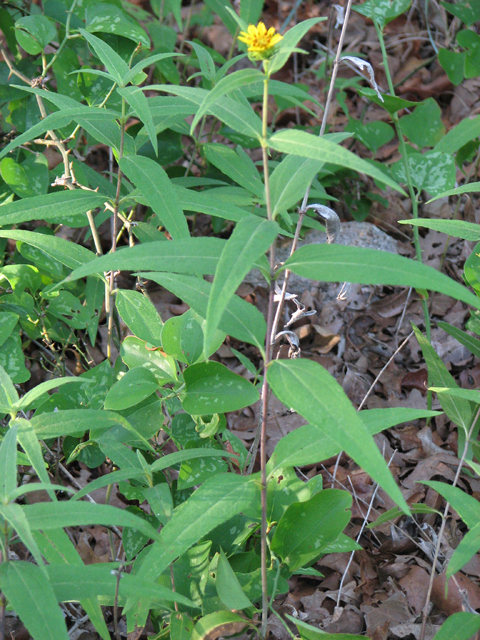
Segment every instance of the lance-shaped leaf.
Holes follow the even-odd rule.
[[[136,116],[142,121],[145,126],[155,154],[158,156],[158,146],[152,114],[150,110],[148,101],[141,88],[132,86],[118,88],[117,92],[126,100],[133,110]]]
[[[19,561],[15,562],[5,562],[0,565],[0,581],[2,585],[2,590],[9,602],[32,636],[36,640],[69,640],[64,617],[56,599],[54,591],[47,578],[40,568],[29,562]]]
[[[205,350],[208,351],[225,309],[228,303],[243,280],[245,276],[251,269],[256,260],[270,247],[277,235],[279,228],[276,222],[249,217],[236,225],[235,229],[225,245],[218,263],[208,302],[205,335]]]
[[[234,130],[245,135],[261,140],[262,136],[262,124],[260,119],[252,108],[233,99],[226,96],[222,96],[213,104],[209,106],[208,112],[216,117]],[[163,91],[177,95],[184,98],[200,107],[209,92],[197,87],[186,87],[174,85],[152,85],[146,88],[158,91]]]
[[[264,80],[264,75],[259,69],[247,68],[241,69],[221,79],[211,91],[207,92],[192,122],[190,129],[190,134],[192,135],[198,123],[204,114],[208,112],[210,107],[214,105],[219,98],[239,88],[242,88],[250,84]]]
[[[280,271],[288,268],[298,275],[315,280],[333,282],[345,281],[366,284],[396,285],[438,291],[480,309],[480,300],[466,288],[433,268],[402,256],[371,249],[330,244],[316,244],[302,246],[286,262]]]
[[[121,116],[121,114],[110,110],[84,106],[68,108],[51,114],[18,136],[3,149],[0,153],[0,159],[17,147],[38,137],[50,130],[60,128],[68,125],[72,120],[76,121],[82,117],[86,117],[92,120],[94,119],[101,122],[110,122],[116,118]]]
[[[148,203],[174,239],[188,238],[190,236],[188,225],[174,188],[164,169],[156,162],[149,158],[141,156],[126,156],[120,160],[120,167],[127,176],[137,186]]]
[[[245,477],[233,474],[220,474],[210,478],[179,508],[174,511],[173,516],[161,531],[159,543],[152,545],[137,573],[138,578],[147,583],[156,578],[176,558],[180,556],[201,538],[222,523],[246,509],[257,496],[257,488],[258,478],[254,476]]]
[[[126,248],[97,258],[89,263],[73,271],[67,280],[75,280],[82,277],[111,270],[132,270],[163,271],[171,273],[184,273],[196,275],[214,274],[223,248],[225,243],[222,239],[210,237],[202,238],[187,238],[165,242],[151,242]]]
[[[103,206],[106,198],[103,194],[82,190],[56,192],[45,195],[19,200],[2,205],[0,213],[0,222],[2,226],[27,222],[33,220],[41,220],[62,222],[62,216],[67,217],[78,214],[84,214],[88,211]],[[77,253],[77,249],[90,253],[82,247],[75,245],[73,256]],[[39,236],[32,232],[23,232]],[[1,231],[7,234],[7,229]],[[73,244],[68,241],[69,246]],[[87,218],[84,223],[87,224]]]
[[[355,154],[323,137],[318,137],[303,131],[293,130],[282,130],[269,138],[268,143],[269,147],[281,152],[331,163],[366,174],[398,191],[403,192],[400,186],[388,175],[383,172],[374,165],[360,158]]]
[[[334,441],[372,477],[406,513],[409,513],[408,507],[387,466],[375,442],[341,387],[333,377],[318,363],[307,360],[276,360],[268,367],[267,378],[274,393],[287,407],[295,410],[330,439]]]

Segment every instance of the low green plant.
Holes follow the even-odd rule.
[[[279,36],[259,23],[263,2],[241,2],[240,15],[212,0],[190,20],[206,26],[218,14],[232,35],[232,54],[226,59],[197,40],[177,48],[173,19],[182,30],[181,2],[152,3],[154,16],[121,2],[86,3],[45,0],[42,14],[34,4],[29,15],[18,4],[0,9],[6,43],[0,91],[5,119],[16,135],[1,151],[1,239],[17,243],[0,270],[2,288],[0,335],[0,411],[4,417],[0,449],[1,609],[13,608],[36,640],[69,637],[58,603],[78,600],[102,638],[111,638],[100,606],[113,605],[115,632],[121,607],[129,632],[144,627],[149,614],[158,636],[204,638],[211,634],[231,635],[250,629],[265,637],[274,597],[288,591],[288,579],[295,574],[317,575],[312,565],[325,553],[354,551],[359,545],[342,533],[350,519],[351,495],[344,490],[324,489],[318,476],[306,483],[297,478],[295,467],[316,463],[344,451],[379,484],[406,515],[409,509],[373,439],[374,434],[405,421],[438,414],[429,410],[381,409],[357,412],[335,379],[320,364],[302,359],[275,359],[280,310],[274,319],[275,281],[291,271],[307,279],[411,286],[424,293],[428,334],[427,290],[439,291],[480,309],[478,297],[459,283],[421,263],[417,228],[434,223],[417,219],[422,190],[438,196],[454,186],[454,154],[479,135],[479,118],[464,121],[446,135],[434,100],[416,104],[395,96],[386,64],[390,95],[359,88],[360,95],[383,106],[391,117],[401,144],[402,160],[389,169],[370,159],[362,159],[339,144],[352,134],[374,151],[394,134],[389,124],[374,130],[350,118],[346,133],[314,134],[299,128],[278,130],[274,122],[286,106],[304,107],[309,94],[302,88],[273,79],[319,18],[303,21]],[[413,204],[417,261],[373,250],[331,244],[302,246],[278,269],[274,254],[277,239],[320,224],[307,214],[307,201],[329,201],[321,182],[346,172],[367,174],[379,185],[403,192],[399,182],[406,184]],[[429,369],[429,384],[438,391],[445,413],[464,430],[464,457],[475,472],[476,397],[463,397],[421,333],[417,332]],[[15,384],[29,381],[24,359],[31,342],[44,344],[54,356],[53,372],[65,375],[65,351],[74,347],[87,371],[76,378],[60,377],[41,383],[20,397]],[[60,438],[67,465],[76,459],[94,468],[107,461],[112,469],[70,497],[50,479],[44,460]],[[261,471],[254,473],[242,442],[226,428],[225,414],[252,405],[262,399],[259,433]],[[111,527],[111,562],[86,566],[63,528],[95,524]],[[186,302],[191,310],[164,323],[146,293],[120,288],[114,276],[117,270],[134,272],[140,286],[146,280],[158,283]],[[270,392],[309,422],[281,439],[269,461],[266,457],[266,424]],[[472,528],[451,564],[457,568],[477,550],[471,503],[459,489],[435,486]],[[267,318],[234,292],[254,266],[264,275],[269,294]],[[411,4],[368,2],[357,8],[374,20],[384,55],[383,28]],[[123,510],[81,499],[115,482],[124,496],[140,505]],[[97,143],[109,147],[119,168],[104,177],[81,161]],[[249,373],[244,378],[211,358],[227,336],[236,341],[236,354]],[[108,359],[92,367],[86,342],[95,343],[105,301]],[[226,237],[197,237],[195,214],[211,215],[213,230]],[[300,636],[347,639],[354,636],[326,634],[294,618]],[[25,491],[46,490],[51,501],[23,505]],[[91,249],[56,234],[61,229],[79,229]],[[50,172],[42,151],[45,146],[56,148],[62,162]],[[474,255],[464,268],[468,284],[479,290]],[[98,227],[111,217],[111,246],[103,247]],[[22,485],[24,466],[33,468],[40,482]],[[20,542],[35,562],[13,559]],[[241,352],[249,344],[258,356],[255,365]],[[244,149],[261,148],[260,167]],[[236,37],[249,49],[233,58]],[[119,317],[133,334],[123,338],[118,329]],[[159,430],[177,451],[167,454]],[[271,96],[276,102],[272,125],[268,126]],[[433,125],[426,132],[417,126],[427,117]],[[247,54],[248,67],[232,70]],[[442,221],[447,232],[460,222]],[[18,228],[42,220],[43,227]],[[474,338],[462,338],[474,352]],[[406,106],[412,114],[397,116]],[[477,234],[475,224],[464,233]]]

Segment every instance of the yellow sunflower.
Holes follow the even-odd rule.
[[[247,32],[242,31],[237,39],[248,45],[247,51],[261,58],[269,57],[273,53],[273,49],[278,42],[283,39],[283,36],[275,32],[275,28],[271,26],[268,30],[263,22],[259,22],[257,26],[249,24]]]

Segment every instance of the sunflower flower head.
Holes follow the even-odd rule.
[[[283,39],[283,36],[275,32],[275,28],[271,26],[268,30],[263,22],[259,22],[257,26],[250,24],[247,31],[242,31],[237,39],[246,44],[250,60],[265,60],[273,55],[275,45]]]

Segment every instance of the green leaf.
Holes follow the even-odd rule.
[[[299,202],[314,178],[324,165],[324,163],[317,160],[307,159],[302,159],[294,155],[287,155],[277,166],[272,173],[269,182],[272,211],[274,219],[279,212],[287,210],[294,205]]]
[[[222,96],[213,104],[209,106],[208,113],[214,116],[236,131],[254,138],[260,141],[262,138],[262,124],[260,119],[252,108],[233,99],[226,96]],[[166,85],[152,85],[147,88],[158,91],[162,91],[180,96],[193,103],[200,106],[208,95],[208,91],[197,87],[190,87]]]
[[[380,516],[373,522],[367,525],[367,528],[370,529],[381,525],[394,519],[404,516],[404,513],[397,507],[395,507],[385,512]],[[422,503],[415,504],[409,505],[412,514],[434,514],[442,516],[441,512],[427,505]]]
[[[28,458],[38,477],[43,484],[48,485],[50,481],[45,465],[45,463],[41,446],[33,428],[29,421],[23,420],[21,423],[22,427],[17,436],[18,441]],[[47,491],[52,501],[57,500],[53,489],[47,487]],[[19,427],[18,422],[14,426]]]
[[[0,365],[0,405],[4,407],[11,407],[19,400],[19,396],[17,391],[9,375],[2,365]]]
[[[206,0],[205,4],[212,12],[212,13],[217,15],[228,30],[231,35],[234,36],[236,35],[237,27],[237,23],[228,10],[228,8],[232,8],[231,0]]]
[[[342,449],[341,445],[335,440],[327,436],[314,425],[307,424],[290,432],[279,441],[267,466],[269,476],[281,467],[301,467],[307,465],[315,464],[338,454]],[[358,412],[358,415],[371,435],[375,434],[400,423],[441,414],[443,412],[431,412],[419,410],[402,408],[378,409]]]
[[[449,616],[443,624],[440,630],[435,635],[433,640],[468,640],[476,634],[476,632],[480,630],[480,616],[477,614],[465,612],[459,612]]]
[[[260,178],[257,168],[249,156],[239,147],[235,150],[222,144],[206,144],[203,148],[204,153],[207,160],[235,182],[252,193],[263,201],[264,199],[264,185]]]
[[[122,249],[116,252],[101,256],[81,267],[74,270],[66,281],[76,280],[85,276],[112,270],[145,270],[162,271],[195,274],[214,274],[222,251],[225,244],[224,240],[212,237],[188,238],[166,242],[152,242]],[[154,274],[148,274],[147,278]]]
[[[187,615],[189,614],[176,612],[171,614],[170,619],[170,640],[191,640],[191,636],[194,628],[193,620]]]
[[[381,30],[390,22],[403,13],[408,9],[411,3],[411,0],[368,0],[360,5],[353,7],[355,11],[377,22]]]
[[[363,143],[366,147],[374,153],[382,146],[392,140],[395,134],[391,126],[381,120],[366,123],[362,123],[361,121],[349,118],[348,124],[344,131],[351,131],[359,141]]]
[[[227,305],[219,324],[219,328],[227,334],[241,341],[257,346],[263,353],[266,330],[266,323],[262,314],[252,305],[237,296],[233,296]],[[211,293],[212,285],[204,280],[184,275],[160,273],[140,273],[140,277],[147,277],[170,291],[179,297],[198,313],[202,318],[206,318],[208,301]]]
[[[43,555],[49,564],[71,564],[79,566],[84,566],[81,558],[67,534],[61,529],[41,533],[36,532],[35,537]],[[90,598],[81,598],[79,602],[89,616],[90,620],[103,640],[110,640],[110,635],[106,626],[103,613],[96,597]]]
[[[455,183],[455,163],[452,156],[436,150],[432,150],[422,154],[415,152],[410,152],[408,155],[409,171],[413,186],[419,191],[424,190],[428,191],[430,195],[435,196],[444,191],[446,187],[452,187]],[[403,159],[391,166],[391,171],[394,178],[401,182],[407,183]]]
[[[473,78],[480,74],[480,36],[471,29],[465,29],[457,32],[457,41],[467,52],[465,59],[465,66],[464,68],[465,78]]]
[[[368,473],[389,495],[408,514],[408,507],[373,439],[341,387],[331,375],[316,362],[305,360],[276,360],[268,367],[267,378],[274,393],[288,408],[292,407],[328,438],[334,441]]]
[[[19,539],[25,546],[32,555],[42,571],[45,573],[45,568],[40,551],[32,535],[32,531],[30,524],[22,507],[14,502],[7,504],[0,503],[0,515],[5,522],[14,530]]]
[[[336,282],[346,281],[367,284],[383,284],[404,286],[437,291],[467,303],[480,310],[480,300],[465,287],[432,268],[410,259],[397,255],[371,249],[330,244],[321,245],[306,245],[297,250],[286,262],[281,269],[290,269],[295,273],[303,277],[321,281]]]
[[[323,137],[318,137],[303,131],[293,130],[282,130],[269,138],[268,145],[275,150],[299,156],[339,165],[345,168],[349,168],[368,175],[398,191],[403,192],[399,185],[381,170],[342,147]]]
[[[136,75],[140,73],[144,68],[153,64],[159,61],[173,57],[183,57],[183,54],[174,52],[172,53],[159,53],[145,58],[136,64],[127,74],[123,79],[123,85],[125,86],[134,79]],[[150,97],[150,104],[152,99]],[[147,45],[148,47],[151,45]]]
[[[286,63],[292,52],[301,40],[313,26],[326,19],[327,18],[322,17],[318,18],[311,18],[300,22],[290,29],[284,34],[277,52],[268,64],[268,71],[270,75],[275,73],[281,69]]]
[[[159,384],[153,373],[148,369],[144,367],[136,367],[131,369],[121,377],[119,381],[114,384],[109,391],[105,400],[105,409],[121,410],[126,409],[139,403],[159,389]]]
[[[195,129],[201,118],[205,115],[218,99],[232,92],[237,89],[264,80],[264,75],[260,70],[252,68],[246,68],[234,72],[229,75],[224,77],[206,94],[195,115],[190,128],[190,135],[193,135]]]
[[[219,597],[225,606],[233,610],[241,610],[253,606],[251,602],[245,594],[227,558],[222,550],[220,550],[217,568],[215,585]]]
[[[186,389],[186,393],[182,402],[183,407],[186,412],[195,415],[205,415],[215,413],[223,413],[240,409],[255,403],[259,398],[259,394],[256,388],[244,378],[232,372],[223,365],[217,362],[207,362],[195,364],[189,367],[184,371],[184,377]]]
[[[104,65],[110,74],[115,80],[119,86],[122,86],[123,77],[126,77],[129,71],[129,67],[119,55],[107,44],[104,41],[83,29],[79,29],[80,32],[90,45],[94,49],[95,53]]]
[[[87,4],[85,14],[88,31],[92,33],[97,32],[112,34],[133,40],[136,44],[140,43],[149,50],[150,47],[150,40],[145,31],[139,26],[138,22],[125,11],[115,4],[108,2],[95,3]],[[96,49],[95,49],[104,64],[108,67]]]
[[[0,316],[0,347],[10,337],[19,319],[19,315],[15,313],[7,311],[3,311]],[[1,384],[1,375],[0,377],[0,386]],[[0,389],[0,398],[2,393]],[[2,403],[0,399],[0,406]]]
[[[103,430],[108,430],[117,425],[125,426],[126,420],[119,415],[111,412],[88,409],[74,409],[72,410],[61,410],[50,413],[44,413],[39,415],[35,415],[30,421],[39,439],[44,439],[62,437],[68,435],[79,437],[83,436],[86,431],[92,429]]]
[[[464,52],[456,52],[443,48],[439,48],[438,53],[438,61],[439,63],[446,73],[451,83],[457,86],[464,80],[464,72],[466,53]],[[461,122],[469,121],[467,119]]]
[[[459,488],[442,482],[432,481],[418,481],[432,488],[444,498],[458,514],[462,520],[466,523],[469,529],[473,529],[479,522],[480,518],[480,503],[474,498]]]
[[[161,338],[164,351],[169,355],[186,364],[192,364],[202,357],[204,350],[204,334],[202,328],[191,310],[180,316],[170,318],[164,325]]]
[[[412,325],[427,365],[428,373],[428,383],[430,387],[439,387],[453,389],[458,389],[458,386],[442,361],[429,342],[416,326]],[[462,398],[456,398],[450,394],[442,394],[439,398],[442,408],[450,419],[458,426],[462,428],[464,433],[467,433],[474,415],[474,407],[469,401]]]
[[[243,209],[230,203],[225,202],[224,198],[216,192],[212,193],[211,189],[199,192],[179,186],[174,186],[182,207],[186,211],[198,212],[228,220],[238,222],[253,215]]]
[[[18,427],[15,425],[8,429],[0,446],[0,501],[6,504],[10,501],[10,497],[17,485],[17,431]]]
[[[125,156],[120,161],[120,168],[134,184],[138,187],[150,206],[174,239],[189,238],[190,235],[187,222],[174,189],[166,173],[158,163],[148,158],[141,156]]]
[[[116,570],[118,569],[118,563],[103,563],[84,566],[62,565],[55,564],[49,565],[47,569],[50,582],[55,592],[56,597],[61,601],[77,601],[83,598],[93,598],[97,596],[109,596],[109,602],[114,602],[117,586]],[[135,575],[127,573],[121,573],[121,577],[118,583],[118,594],[121,599],[132,596],[147,597],[161,605],[167,602],[177,602],[185,606],[195,606],[191,600],[182,595],[152,581],[148,584],[140,582]]]
[[[159,535],[154,527],[141,518],[124,510],[108,505],[77,501],[73,509],[69,501],[41,503],[22,506],[22,509],[32,530],[45,530],[76,526],[84,526],[96,524],[106,526],[128,526],[139,530],[153,540],[159,540]]]
[[[250,217],[237,224],[232,234],[225,245],[216,268],[214,281],[210,292],[207,309],[205,337],[205,347],[208,352],[216,330],[219,325],[222,316],[230,300],[246,275],[251,269],[256,261],[273,243],[279,231],[279,227],[275,222]]]
[[[470,350],[472,354],[480,358],[480,340],[453,326],[445,322],[439,321],[437,326],[441,328]]]
[[[480,226],[474,223],[470,223],[462,220],[425,219],[413,219],[411,220],[400,220],[399,224],[410,224],[414,226],[432,229],[452,236],[454,237],[476,242],[480,241]]]
[[[15,26],[16,36],[18,43],[25,51],[31,55],[36,55],[42,52],[45,47],[52,41],[57,39],[57,31],[53,22],[48,17],[41,15],[32,15],[23,17],[15,21]]]
[[[130,369],[141,367],[145,368],[151,372],[155,376],[158,386],[175,382],[177,377],[176,370],[176,365],[174,359],[166,355],[159,349],[152,350],[144,341],[132,336],[128,336],[123,342],[121,348],[121,358]]]
[[[351,634],[338,634],[336,633],[332,634],[323,632],[322,630],[296,618],[295,618],[288,614],[285,614],[288,619],[296,625],[301,640],[358,640],[359,636]]]
[[[29,562],[16,561],[14,562],[5,562],[0,565],[0,579],[2,586],[2,590],[11,605],[31,635],[36,640],[65,640],[69,639],[63,614],[57,602],[53,589],[48,580],[40,568]]]
[[[155,544],[151,547],[137,573],[138,579],[148,583],[156,578],[176,558],[180,556],[201,538],[206,535],[216,527],[225,522],[248,507],[257,494],[256,484],[258,480],[256,476],[245,477],[234,474],[223,474],[212,477],[193,493],[188,500],[175,510],[172,518],[160,532],[160,544]]]
[[[203,617],[196,623],[190,640],[206,640],[207,638],[217,636],[218,632],[227,629],[236,634],[239,633],[249,626],[253,626],[253,623],[248,620],[248,618],[242,617],[236,613],[228,611],[217,611]]]
[[[118,88],[117,92],[126,100],[133,110],[135,114],[144,124],[147,130],[149,138],[156,156],[158,156],[158,149],[157,138],[154,124],[148,101],[141,88],[133,86],[127,86],[129,87]]]
[[[104,195],[83,190],[50,193],[43,196],[38,196],[9,203],[2,205],[1,210],[0,222],[2,226],[27,222],[34,220],[43,220],[67,224],[71,216],[83,214],[103,205],[106,199]],[[73,269],[74,260],[81,256],[85,257],[81,264],[86,261],[86,257],[94,255],[85,248],[62,239],[33,232],[25,231],[1,229],[1,237],[7,237],[27,242],[44,250],[51,245],[57,247],[61,255],[65,259],[65,253],[62,247],[71,246],[71,260]],[[85,215],[85,224],[89,223]]]
[[[230,453],[214,449],[186,449],[165,455],[155,461],[150,468],[151,473],[172,467],[187,460],[200,458],[235,457],[235,453]],[[145,472],[143,469],[131,467],[107,474],[93,481],[76,493],[72,500],[78,500],[87,494],[92,492],[107,485],[144,476]]]
[[[450,559],[447,570],[446,575],[447,580],[465,566],[480,549],[480,523],[477,523],[463,538]]]
[[[428,98],[425,102],[416,107],[413,113],[403,116],[399,121],[402,132],[410,142],[416,145],[420,148],[429,147],[433,147],[444,137],[445,131],[445,127],[441,119],[441,111],[436,101],[432,98]]]
[[[386,94],[382,94],[383,102],[378,96],[375,90],[370,88],[363,88],[359,87],[358,92],[361,96],[367,98],[376,104],[383,107],[386,110],[392,115],[398,111],[404,109],[417,107],[422,102],[414,102]]]
[[[28,392],[11,407],[16,411],[26,411],[36,400],[49,391],[58,387],[60,387],[66,384],[79,383],[85,384],[85,379],[70,377],[60,378],[45,381],[39,384]]]
[[[470,183],[459,187],[442,192],[430,199],[427,203],[429,203],[440,198],[447,197],[454,195],[459,195],[465,193],[480,192],[480,182],[473,182],[475,183]]]
[[[29,128],[23,133],[18,136],[0,151],[0,158],[6,156],[9,152],[25,143],[30,141],[42,135],[47,131],[67,126],[72,120],[76,121],[86,117],[93,121],[100,123],[110,123],[115,117],[121,117],[121,114],[105,109],[101,109],[93,107],[80,106],[78,107],[66,108],[47,116],[38,123]],[[67,193],[71,198],[71,192]]]
[[[31,375],[29,370],[25,366],[25,358],[22,347],[22,342],[19,333],[15,332],[0,346],[0,366],[5,367],[13,383],[19,384],[29,380]]]
[[[445,153],[454,153],[460,149],[469,142],[476,139],[480,134],[480,116],[476,116],[472,118],[465,118],[448,132],[447,135],[442,138],[435,148],[436,151],[442,151]],[[468,185],[463,185],[463,187],[472,187],[476,184],[472,182]],[[477,188],[480,188],[480,183],[477,182]]]
[[[352,502],[352,496],[347,492],[334,489],[320,491],[309,500],[292,504],[287,509],[277,526],[271,544],[272,551],[293,571],[310,562],[321,554],[323,549],[336,540],[350,520],[351,514],[350,509]]]
[[[35,186],[30,181],[25,167],[18,163],[12,157],[2,158],[0,165],[0,173],[4,181],[12,190],[15,194],[21,198],[27,198],[32,197],[36,194]]]
[[[152,302],[144,295],[137,291],[130,291],[121,289],[117,291],[116,302],[118,311],[122,319],[133,334],[139,338],[155,346],[161,346],[161,342],[162,328],[163,324],[161,318]]]

